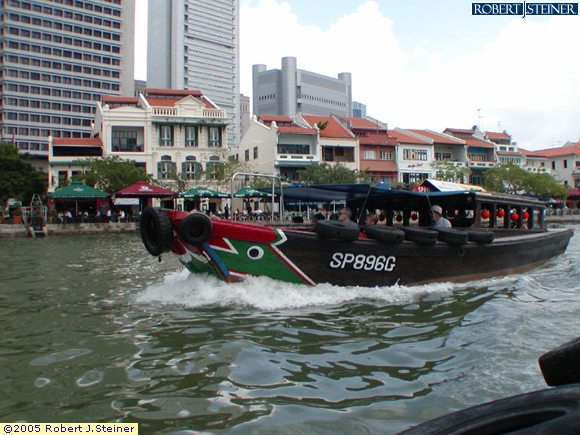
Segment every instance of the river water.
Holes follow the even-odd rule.
[[[41,239],[0,239],[0,422],[138,422],[141,433],[206,433],[307,434],[316,433],[389,434],[464,407],[546,387],[537,362],[540,355],[580,335],[580,234],[576,234],[565,254],[532,273],[472,283],[370,289],[321,285],[313,288],[256,278],[237,284],[224,284],[210,277],[189,275],[170,254],[161,263],[147,254],[136,233],[122,235],[64,236]]]

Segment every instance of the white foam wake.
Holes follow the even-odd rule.
[[[350,302],[365,300],[383,304],[403,305],[416,302],[422,297],[445,296],[456,290],[468,287],[499,287],[513,286],[518,277],[508,277],[466,284],[446,283],[439,283],[416,286],[367,287],[339,286],[328,284],[321,284],[313,286],[286,283],[265,277],[250,277],[240,283],[225,283],[212,276],[192,274],[185,270],[168,274],[161,283],[151,285],[136,296],[135,302],[141,304],[177,305],[192,308],[208,306],[217,306],[235,308],[253,307],[265,311],[319,306],[338,305]]]

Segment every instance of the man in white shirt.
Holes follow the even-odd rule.
[[[441,207],[437,205],[433,205],[431,209],[432,220],[434,221],[433,228],[451,228],[452,226],[449,220],[448,220],[441,215],[443,211]]]

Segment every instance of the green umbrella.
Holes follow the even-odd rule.
[[[105,198],[111,196],[106,192],[102,191],[82,183],[77,180],[73,180],[69,185],[59,189],[54,192],[48,194],[49,198],[52,198],[56,200],[75,200],[75,209],[77,215],[78,213],[78,200],[88,200],[92,199]]]
[[[204,187],[198,186],[188,190],[179,196],[186,199],[209,198],[228,198],[229,196],[228,194],[210,189]]]
[[[234,193],[234,197],[249,198],[264,198],[271,197],[271,194],[253,189],[252,187],[245,187],[241,189]]]

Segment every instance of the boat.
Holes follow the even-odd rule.
[[[142,211],[140,226],[141,238],[148,252],[155,257],[171,251],[190,272],[211,274],[227,282],[239,281],[248,276],[264,276],[283,281],[311,285],[326,283],[337,285],[373,287],[377,286],[418,285],[436,282],[465,282],[526,272],[542,265],[565,251],[573,233],[571,228],[548,229],[544,217],[546,203],[530,197],[495,194],[472,190],[437,192],[415,192],[359,184],[355,185],[326,185],[284,188],[283,195],[289,201],[297,200],[326,202],[343,200],[362,220],[365,210],[380,210],[382,223],[354,230],[335,220],[321,220],[312,225],[295,225],[278,222],[237,222],[226,219],[212,218],[202,213],[148,207]],[[452,228],[432,230],[430,209],[437,204],[452,223]]]

